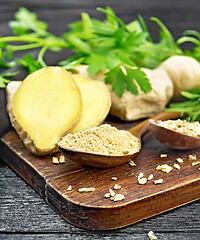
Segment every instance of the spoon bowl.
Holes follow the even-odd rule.
[[[157,114],[151,118],[149,118],[145,120],[139,124],[130,129],[126,130],[128,131],[133,135],[139,139],[139,144],[138,151],[130,155],[117,156],[107,155],[93,154],[95,153],[84,152],[68,149],[60,146],[60,149],[64,156],[69,159],[82,165],[94,167],[99,168],[109,168],[117,166],[126,163],[137,156],[137,155],[140,151],[142,146],[141,139],[144,134],[148,131],[148,123],[150,119],[159,120],[165,120],[178,118],[180,116],[179,113],[163,112],[158,114]]]
[[[139,151],[131,155],[116,156],[104,155],[90,153],[77,151],[73,150],[66,149],[62,147],[60,147],[61,151],[65,156],[67,158],[84,166],[89,166],[99,168],[111,168],[116,166],[121,165],[127,162],[135,157],[139,152]]]
[[[191,136],[180,132],[163,127],[158,125],[153,119],[149,120],[148,128],[151,134],[161,143],[171,148],[176,149],[185,150],[194,149],[200,147],[200,138],[198,137]]]

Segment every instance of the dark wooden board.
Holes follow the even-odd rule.
[[[153,230],[156,234],[159,240],[180,239],[188,240],[199,239],[200,233],[200,200],[175,209],[137,223],[125,228],[112,231],[101,232],[89,231],[75,227],[61,219],[39,196],[17,175],[5,164],[0,159],[0,239],[78,239],[104,239],[109,240],[113,239],[140,240],[148,239],[147,234],[149,230]],[[141,13],[148,25],[154,39],[158,39],[158,34],[156,24],[148,20],[151,15],[160,18],[172,32],[176,39],[181,36],[182,32],[188,29],[200,30],[199,19],[199,15],[200,5],[198,0],[176,0],[161,1],[159,0],[131,0],[122,1],[118,0],[104,0],[100,1],[96,0],[87,0],[83,1],[77,0],[42,0],[28,0],[24,1],[8,0],[0,0],[1,4],[0,11],[0,26],[1,36],[6,36],[11,34],[7,22],[13,19],[14,12],[17,11],[20,6],[24,6],[31,10],[36,11],[41,20],[48,21],[50,31],[60,36],[67,28],[67,24],[80,18],[80,13],[83,11],[90,13],[93,17],[103,18],[103,14],[98,13],[95,9],[98,6],[104,7],[110,5],[125,22],[133,20],[139,12]],[[9,121],[5,111],[5,99],[3,90],[0,90],[0,138],[4,135],[9,127]],[[45,58],[53,64],[56,63],[55,55]],[[58,54],[60,60],[69,55],[68,52]],[[20,74],[19,79],[23,79]]]
[[[67,159],[65,164],[56,165],[52,164],[52,156],[40,157],[33,155],[27,151],[15,132],[11,129],[2,139],[1,147],[2,157],[7,164],[11,167],[31,185],[47,202],[50,205],[69,222],[77,226],[88,229],[100,230],[109,229],[114,229],[126,226],[152,216],[195,200],[200,199],[200,172],[197,166],[192,166],[191,161],[187,159],[189,154],[196,154],[198,159],[200,156],[199,149],[188,151],[177,151],[167,148],[156,141],[148,133],[143,139],[143,148],[141,152],[135,160],[137,167],[131,167],[127,164],[110,169],[96,169],[83,167]],[[125,195],[124,201],[116,202],[104,198],[104,194],[116,183],[121,185],[123,189],[114,191]],[[176,162],[176,157],[182,157],[185,161],[181,164],[181,170],[174,169],[168,174],[155,170],[157,165],[166,163],[171,166]],[[155,179],[163,178],[163,184],[155,185],[151,180],[145,185],[139,185],[137,182],[137,176],[142,171],[146,177],[153,173]],[[88,193],[80,193],[76,190],[83,187],[95,187],[96,191]],[[115,125],[120,128],[127,128],[133,124],[123,124],[116,123]],[[160,158],[160,153],[168,153],[168,158]],[[118,181],[110,181],[113,176],[117,177]],[[67,191],[68,185],[72,185],[72,191]]]

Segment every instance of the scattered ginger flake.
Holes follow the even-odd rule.
[[[157,240],[157,237],[155,236],[153,231],[150,231],[148,234],[149,239],[152,240]]]
[[[125,196],[122,194],[117,194],[110,200],[116,201],[120,201],[125,199]]]
[[[112,177],[111,179],[112,181],[116,181],[117,179],[117,177]]]
[[[53,157],[52,162],[54,164],[59,164],[59,161],[57,157]]]
[[[143,177],[138,180],[138,184],[143,185],[147,183],[147,178]]]
[[[65,163],[65,158],[62,154],[59,159],[59,163],[62,163],[60,164]]]
[[[176,164],[174,164],[174,168],[178,169],[179,171],[181,169],[180,165]]]
[[[176,161],[180,163],[183,163],[183,159],[181,158],[177,158]]]
[[[111,189],[109,189],[109,193],[106,193],[104,196],[104,198],[110,198],[110,200],[115,201],[120,201],[126,198],[124,196],[123,194],[117,194]]]
[[[143,177],[144,175],[141,171],[138,176],[138,182],[139,180],[139,179]]]
[[[85,192],[91,192],[95,191],[95,188],[91,187],[87,188],[82,188],[78,189],[78,192],[82,192],[80,193]]]
[[[72,190],[72,186],[70,185],[67,189],[67,191],[71,191]]]
[[[131,161],[130,159],[129,164],[131,167],[135,167],[136,165],[134,161],[132,159]]]
[[[200,162],[194,162],[193,161],[192,166],[195,166],[200,164]]]
[[[121,186],[117,184],[115,184],[114,187],[115,190],[117,190],[121,189]]]
[[[173,168],[170,166],[166,164],[162,164],[164,165],[158,165],[156,168],[156,170],[163,171],[161,172],[169,173]]]
[[[111,189],[109,189],[110,196],[113,197],[115,196],[115,192]]]
[[[160,157],[163,158],[167,157],[167,154],[160,154]]]
[[[159,180],[154,180],[154,184],[159,184],[163,183],[163,179],[157,179]]]
[[[104,198],[110,198],[111,196],[111,194],[110,193],[106,193],[104,196]]]
[[[196,155],[190,155],[188,156],[189,160],[197,160],[197,159]]]
[[[154,176],[152,175],[154,174],[150,174],[148,178],[147,179],[148,181],[152,180]]]

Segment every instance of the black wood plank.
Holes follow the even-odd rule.
[[[64,233],[56,234],[9,234],[3,234],[1,238],[1,240],[5,239],[16,240],[22,240],[20,239],[27,240],[56,240],[54,239],[70,240],[74,239],[79,240],[103,240],[101,239],[111,240],[115,239],[116,240],[145,240],[149,239],[146,233],[144,234],[138,234],[134,232],[132,233],[127,235],[121,234],[123,235],[109,234],[105,234],[108,235],[103,234],[81,235],[68,234]],[[155,235],[157,236],[159,240],[198,240],[199,238],[199,234],[197,233],[188,234],[186,233],[182,234],[178,233],[177,234],[165,233],[159,233]]]
[[[69,224],[50,208],[42,198],[19,177],[15,174],[5,164],[1,164],[0,171],[1,175],[0,180],[0,187],[1,191],[0,200],[0,232],[16,233],[25,232],[34,232],[38,234],[45,232],[50,234],[62,232],[73,234],[91,234],[94,232],[81,229],[73,226]],[[193,203],[154,217],[130,226],[128,227],[113,231],[107,231],[106,237],[110,234],[132,234],[133,232],[139,234],[145,233],[152,230],[158,233],[162,233],[164,232],[168,233],[172,232],[177,233],[183,233],[187,230],[188,233],[200,233],[199,216],[200,218],[200,200]]]

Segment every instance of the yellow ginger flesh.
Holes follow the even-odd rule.
[[[12,105],[14,116],[21,127],[28,135],[38,149],[47,153],[57,145],[63,135],[70,129],[71,129],[78,119],[81,112],[82,102],[80,91],[70,73],[69,73],[60,67],[47,67],[33,73],[26,78],[19,87],[13,97]]]

